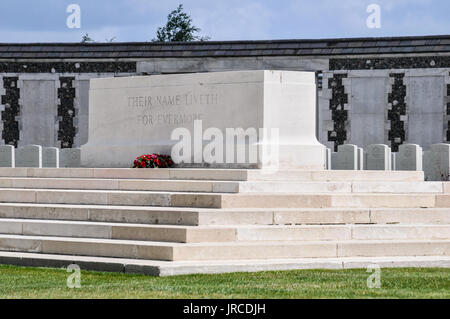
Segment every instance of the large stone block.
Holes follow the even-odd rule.
[[[91,80],[91,86],[89,96],[89,142],[81,147],[81,156],[82,166],[93,167],[130,167],[137,156],[146,153],[158,153],[171,154],[173,145],[180,143],[180,137],[171,138],[174,129],[181,129],[190,135],[193,152],[187,152],[185,166],[245,167],[260,168],[278,164],[283,167],[323,170],[325,165],[325,147],[316,140],[316,95],[315,76],[313,72],[274,71],[250,71],[165,75],[95,79]],[[247,139],[245,131],[237,134],[239,142],[235,146],[226,137],[226,128],[249,130],[255,129],[258,133],[256,139]],[[203,147],[212,145],[214,135],[215,149],[223,148],[223,154],[218,154],[215,161],[210,161],[201,156],[207,151]],[[268,161],[264,154],[273,150],[278,145],[278,156]],[[243,161],[234,158],[238,150],[244,148],[246,156]],[[249,157],[249,147],[257,150],[256,160],[252,161]],[[278,144],[268,137],[273,137],[273,130],[278,130],[279,134]],[[210,137],[207,133],[208,128],[215,128]],[[201,127],[195,126],[195,120],[201,120]],[[260,129],[266,129],[265,134],[261,133]],[[231,164],[227,158],[235,159]]]
[[[15,151],[14,146],[10,145],[0,145],[0,167],[15,167]]]

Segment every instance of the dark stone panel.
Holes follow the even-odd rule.
[[[388,93],[388,101],[390,108],[388,111],[388,120],[390,121],[391,127],[388,133],[388,138],[391,142],[391,148],[393,152],[397,152],[399,147],[405,140],[405,133],[404,122],[400,120],[401,115],[406,115],[406,104],[405,100],[406,96],[406,87],[403,82],[404,74],[402,73],[392,73],[388,76],[394,78],[394,83],[392,86],[392,93]]]
[[[18,77],[3,77],[3,86],[5,90],[5,94],[1,96],[1,104],[5,106],[5,110],[1,112],[3,125],[2,138],[7,145],[14,145],[16,148],[20,137],[19,130],[19,122],[15,119],[20,113],[19,99],[20,97],[20,90],[17,86]]]
[[[348,104],[348,94],[346,94],[342,80],[343,78],[347,78],[347,74],[334,74],[332,78],[328,79],[328,86],[332,91],[332,96],[329,102],[329,108],[332,113],[333,127],[333,131],[328,131],[328,141],[334,142],[334,151],[337,151],[338,145],[344,144],[347,138],[347,133],[346,129],[348,122],[348,111],[344,109],[344,104]]]
[[[61,148],[71,148],[74,142],[76,131],[73,120],[76,115],[74,104],[75,92],[75,88],[73,88],[72,83],[75,79],[75,77],[60,77],[60,87],[57,91],[58,97],[60,99],[60,103],[58,106],[58,113],[59,121],[58,138],[61,142]]]
[[[437,68],[443,68],[450,67],[450,56],[427,56],[423,57],[412,57],[378,58],[367,58],[345,59],[330,59],[330,70],[360,70],[383,69],[392,69]]]
[[[136,72],[136,62],[58,62],[0,62],[0,73],[132,73]]]

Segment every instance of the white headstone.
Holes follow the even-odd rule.
[[[60,167],[80,167],[81,159],[80,148],[64,148],[60,150]]]
[[[336,160],[336,169],[339,170],[357,170],[358,168],[358,147],[355,145],[349,144],[345,144],[343,145],[339,145]]]
[[[435,144],[431,146],[431,167],[432,171],[431,176],[432,180],[438,181],[442,180],[443,181],[448,181],[449,179],[450,152],[450,144],[446,144],[442,143],[443,144]]]
[[[54,168],[59,168],[59,149],[55,147],[44,147],[42,151],[42,165],[43,167]]]
[[[358,158],[357,156],[358,166],[358,170],[364,170],[364,153],[363,148],[358,148],[357,153],[358,151]]]
[[[15,167],[15,153],[14,146],[10,145],[0,145],[0,167]]]
[[[419,145],[415,144],[403,144],[399,146],[399,150],[396,157],[396,170],[405,171],[421,171],[423,168],[422,152],[423,153],[422,149]]]
[[[367,159],[367,163],[366,170],[390,170],[391,154],[390,149],[387,145],[381,144],[373,144],[366,147]]]
[[[426,181],[432,181],[434,180],[433,171],[433,163],[431,150],[427,150],[429,151],[424,151],[423,154],[422,158],[423,164],[424,176]]]
[[[330,170],[331,170],[331,150],[328,148],[326,148],[325,153],[325,169]]]
[[[332,152],[331,155],[331,170],[335,170],[336,169],[337,161],[337,152]]]
[[[22,147],[17,148],[15,152],[15,162],[16,160],[15,167],[33,167],[42,168],[42,147],[38,145],[27,145]]]

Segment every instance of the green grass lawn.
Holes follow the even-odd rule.
[[[310,270],[278,271],[251,273],[239,273],[212,275],[188,275],[169,277],[155,277],[128,274],[81,271],[81,288],[67,288],[66,281],[70,274],[64,269],[19,267],[0,265],[0,298],[450,298],[450,269],[440,268],[393,268],[381,269],[381,288],[368,289],[365,282],[370,274],[363,269],[341,270]]]

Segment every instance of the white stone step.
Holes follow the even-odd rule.
[[[174,206],[205,207],[238,208],[329,208],[333,207],[352,208],[359,208],[363,207],[372,208],[405,208],[438,207],[450,207],[450,195],[444,194],[367,194],[363,193],[349,194],[288,194],[284,193],[280,194],[269,194],[260,193],[256,194],[230,194],[218,195],[221,199],[214,203],[220,206],[214,206],[208,205],[212,200],[205,194],[200,194],[195,197],[188,194],[178,194],[172,204]]]
[[[12,219],[0,219],[0,234],[10,234],[32,236],[56,236],[80,238],[91,238],[114,239],[151,241],[176,242],[205,242],[212,241],[216,242],[225,241],[236,241],[236,228],[232,227],[208,226],[189,226],[134,224],[66,221],[48,220]]]
[[[86,221],[131,223],[154,224],[183,225],[199,225],[199,210],[194,208],[153,207],[131,206],[97,205],[46,204],[22,203],[0,203],[0,218],[49,219],[58,220]]]
[[[450,257],[444,256],[420,256],[364,257],[315,258],[279,259],[258,259],[246,260],[178,261],[172,262],[152,260],[82,256],[48,254],[16,252],[0,252],[0,264],[6,264],[22,266],[64,268],[71,264],[77,264],[82,271],[87,270],[144,274],[154,276],[167,276],[206,273],[211,274],[237,272],[273,271],[303,269],[366,269],[375,265],[382,268],[405,267],[450,268]]]
[[[32,236],[58,236],[80,238],[94,238],[174,242],[186,243],[191,242],[211,242],[254,241],[268,240],[273,241],[293,241],[356,240],[421,239],[450,239],[450,225],[429,225],[425,224],[405,225],[303,225],[239,226],[235,225],[225,226],[189,226],[155,225],[91,222],[57,221],[51,220],[10,219],[0,219],[0,234],[10,234]]]
[[[291,241],[302,240],[306,241],[343,240],[397,240],[401,239],[422,240],[450,240],[450,225],[431,225],[418,224],[414,225],[313,225],[255,226],[246,226],[236,227],[236,240],[241,241],[255,241],[259,240],[282,241]]]
[[[252,259],[266,259],[340,257],[358,257],[415,256],[450,256],[450,240],[368,240],[332,241],[265,241],[209,243],[174,243],[101,239],[11,235],[0,235],[0,250],[4,251],[29,252],[51,254],[78,255],[91,256],[146,259],[173,261]]]
[[[247,170],[241,169],[185,169],[181,168],[165,169],[148,169],[126,168],[0,168],[0,177],[24,177],[47,178],[89,178],[122,179],[143,179],[166,180],[170,179],[177,180],[179,179],[184,180],[227,180],[242,181],[247,180]]]
[[[315,193],[450,193],[450,188],[446,182],[418,182],[374,181],[353,182],[343,181],[339,182],[321,181],[314,182],[308,181],[225,181],[195,180],[172,180],[116,179],[84,178],[60,178],[0,177],[0,188],[27,189],[65,189],[88,190],[147,191],[178,192],[236,193],[302,193],[306,194]]]
[[[58,189],[81,190],[96,190],[151,191],[178,192],[206,192],[211,193],[215,192],[226,193],[234,193],[239,192],[239,182],[231,181],[186,180],[162,180],[125,179],[73,178],[23,178],[0,177],[0,188],[19,189]]]
[[[276,224],[280,225],[301,224],[391,224],[395,223],[406,224],[450,224],[450,208],[444,208],[310,208],[302,209],[292,208],[262,209],[255,208],[239,209],[219,209],[163,207],[118,206],[98,205],[42,204],[21,203],[0,203],[0,218],[61,220],[78,221],[106,222],[152,224],[181,225],[269,225]]]
[[[289,169],[272,170],[246,169],[191,169],[187,168],[153,169],[113,168],[4,168],[0,168],[0,177],[76,178],[137,179],[149,179],[214,180],[230,181],[263,180],[327,181],[424,181],[424,176],[423,171],[340,171],[334,170],[312,171]]]
[[[370,171],[364,170],[360,171],[334,170],[312,171],[285,169],[281,169],[277,170],[248,170],[248,176],[247,180],[252,181],[284,181],[288,180],[297,181],[329,181],[333,182],[348,181],[424,181],[424,175],[423,171]]]
[[[446,184],[442,182],[410,182],[380,181],[372,182],[368,181],[358,182],[349,182],[345,181],[337,182],[330,182],[326,181],[318,182],[279,181],[278,181],[239,182],[239,192],[246,193],[301,193],[305,194],[310,193],[394,193],[446,193],[450,190]]]

